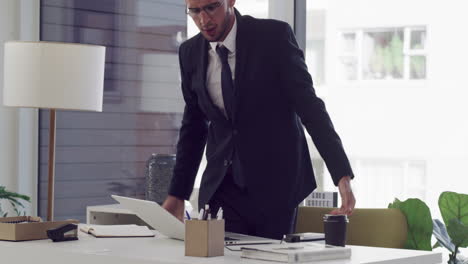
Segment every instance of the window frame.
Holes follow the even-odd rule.
[[[412,83],[423,82],[429,79],[428,72],[428,59],[427,44],[426,42],[423,49],[410,49],[411,37],[412,31],[417,31],[424,30],[427,36],[428,29],[426,25],[411,26],[405,25],[407,26],[393,26],[364,28],[346,28],[338,30],[337,35],[338,50],[336,59],[337,69],[342,69],[343,66],[341,60],[344,58],[356,58],[356,79],[346,79],[340,74],[342,70],[337,70],[336,76],[339,82],[351,84],[352,83],[378,83],[389,82],[393,83],[410,82]],[[369,32],[389,32],[401,28],[403,31],[403,77],[398,79],[363,79],[363,68],[364,60],[362,51],[364,35]],[[414,56],[424,56],[426,60],[425,68],[425,77],[418,79],[412,79],[410,75],[410,59]],[[346,34],[355,34],[355,48],[354,52],[344,52],[342,48],[343,36]]]

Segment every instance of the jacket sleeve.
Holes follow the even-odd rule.
[[[196,93],[192,90],[190,74],[184,62],[185,55],[183,45],[179,48],[179,62],[181,74],[181,82],[183,97],[186,104],[184,110],[176,151],[176,161],[170,186],[168,193],[176,197],[187,200],[190,198],[194,183],[206,143],[208,122],[204,114],[199,107]]]
[[[324,160],[336,186],[343,176],[349,176],[354,177],[349,161],[346,155],[341,141],[335,130],[331,120],[327,112],[324,102],[316,96],[313,86],[313,82],[305,64],[303,52],[299,48],[292,30],[288,24],[284,23],[279,35],[280,61],[280,74],[286,96],[308,132],[312,138],[320,154]]]

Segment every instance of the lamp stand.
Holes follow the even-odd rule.
[[[49,144],[48,167],[48,193],[47,216],[47,221],[53,221],[54,213],[54,195],[55,161],[55,152],[56,130],[56,109],[50,109],[49,128]]]

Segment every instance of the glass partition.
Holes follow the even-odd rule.
[[[106,45],[106,55],[104,100],[103,113],[95,113],[58,111],[57,122],[55,219],[74,218],[85,221],[86,206],[116,203],[110,198],[110,194],[116,194],[144,198],[145,164],[153,153],[174,154],[184,102],[181,94],[177,51],[180,44],[185,38],[187,21],[184,1],[155,0],[111,1],[79,0],[41,0],[41,40]],[[40,111],[40,155],[39,186],[40,199],[39,210],[41,216],[45,216],[47,192],[47,155],[48,115],[47,111]]]

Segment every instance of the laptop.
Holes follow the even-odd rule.
[[[133,212],[153,228],[168,237],[180,240],[184,240],[185,234],[185,224],[180,221],[157,203],[152,201],[138,199],[114,195],[110,196],[125,208]],[[261,244],[277,243],[280,241],[271,239],[235,233],[229,232],[225,232],[225,245],[238,245]]]

